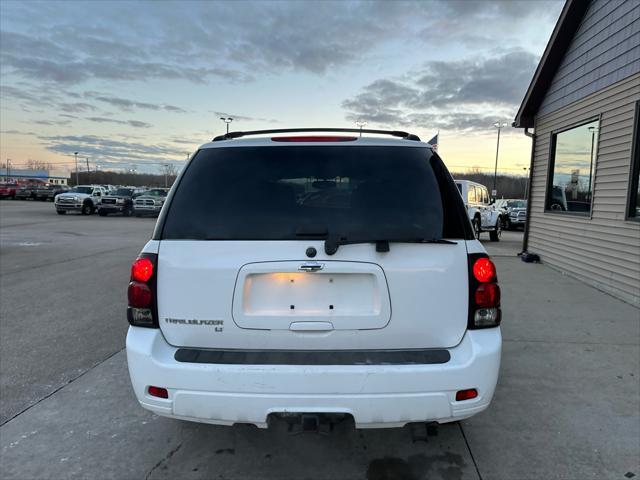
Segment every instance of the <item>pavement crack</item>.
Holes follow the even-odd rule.
[[[151,468],[145,477],[145,480],[148,480],[155,470],[160,467],[163,463],[167,461],[182,447],[183,443],[184,442],[180,442],[175,448],[170,451]]]
[[[482,476],[481,474],[475,458],[471,449],[467,438],[464,432],[461,421],[457,421],[458,425],[464,441],[467,448],[475,469],[478,476],[479,480],[482,480]]]
[[[50,397],[62,389],[69,385],[94,369],[110,359],[117,354],[125,350],[122,348],[109,355],[81,373],[59,386],[52,391],[46,395],[42,397],[35,402],[29,405],[1,423],[0,424],[0,428],[16,418]]]

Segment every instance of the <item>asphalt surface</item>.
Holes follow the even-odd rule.
[[[127,323],[123,319],[123,302],[126,296],[130,263],[150,235],[154,224],[153,219],[86,216],[77,214],[57,215],[52,203],[2,200],[0,204],[0,348],[0,425],[122,349]]]
[[[503,362],[497,391],[490,409],[460,424],[443,425],[435,429],[355,430],[345,423],[329,435],[290,435],[282,424],[266,431],[247,426],[223,427],[176,421],[156,416],[139,408],[130,387],[123,348],[126,329],[124,310],[129,265],[152,231],[153,220],[140,218],[57,216],[51,204],[4,201],[0,203],[0,410],[0,478],[58,478],[393,479],[626,479],[640,476],[640,311],[543,265],[524,264],[517,258],[522,234],[505,231],[501,243],[484,243],[497,263],[503,294]]]

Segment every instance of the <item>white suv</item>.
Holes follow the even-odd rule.
[[[487,187],[478,183],[466,180],[457,180],[456,178],[455,182],[458,189],[463,200],[476,237],[479,239],[482,232],[489,232],[491,241],[498,241],[501,233],[502,220],[500,211],[490,199]]]
[[[411,422],[450,422],[472,416],[488,407],[497,381],[501,355],[500,294],[495,267],[473,233],[457,188],[438,154],[412,134],[365,129],[364,133],[389,134],[399,138],[333,136],[352,129],[319,129],[333,135],[298,136],[307,129],[230,133],[204,145],[194,154],[169,193],[151,239],[132,265],[127,314],[130,326],[126,342],[129,373],[140,405],[158,414],[179,419],[226,425],[245,423],[265,427],[272,418],[298,416],[303,420],[352,417],[357,427],[398,427]]]

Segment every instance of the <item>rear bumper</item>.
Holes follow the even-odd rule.
[[[449,350],[451,357],[448,363],[424,365],[228,365],[178,362],[173,358],[177,349],[167,344],[160,330],[130,327],[126,343],[128,366],[134,391],[141,406],[160,415],[200,422],[228,425],[236,423],[249,423],[266,428],[269,414],[288,412],[321,413],[346,413],[352,415],[358,428],[399,427],[407,423],[433,421],[444,423],[467,418],[487,408],[492,398],[497,381],[501,354],[501,334],[499,328],[467,332],[459,345]],[[476,387],[479,395],[475,399],[456,402],[455,391]],[[168,399],[153,398],[146,392],[151,385],[166,388],[170,394]]]

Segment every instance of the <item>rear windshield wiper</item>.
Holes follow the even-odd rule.
[[[419,243],[442,244],[455,245],[458,243],[456,242],[439,238],[423,239],[425,238],[409,238],[375,239],[371,238],[367,239],[351,239],[329,234],[325,240],[324,250],[327,255],[332,255],[336,253],[340,245],[356,244],[363,243],[376,243],[376,252],[387,252],[390,250],[389,245],[391,243]]]

